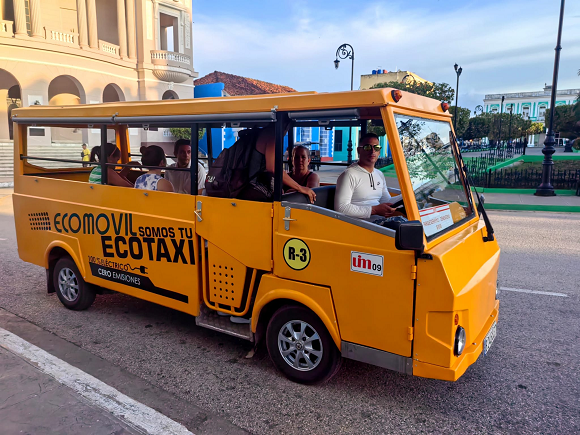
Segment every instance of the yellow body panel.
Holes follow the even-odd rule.
[[[351,224],[334,218],[306,210],[292,209],[289,230],[284,230],[284,207],[275,204],[274,274],[283,278],[331,287],[336,312],[340,322],[341,335],[343,340],[405,356],[410,356],[411,344],[407,337],[408,329],[412,324],[413,291],[414,283],[411,274],[414,258],[414,252],[396,250],[393,238]],[[288,266],[283,255],[283,249],[286,242],[294,238],[301,240],[309,247],[310,259],[308,266],[301,270],[295,270]],[[358,252],[383,257],[384,272],[379,276],[351,271],[351,252]]]
[[[257,332],[263,309],[271,303],[293,301],[309,308],[322,320],[338,348],[345,342],[369,348],[378,355],[386,353],[412,361],[414,375],[455,381],[481,354],[483,339],[497,318],[499,303],[495,298],[499,253],[497,242],[483,242],[486,231],[478,216],[425,243],[425,255],[417,259],[414,252],[396,250],[394,237],[340,218],[329,209],[324,213],[305,207],[284,208],[280,202],[266,203],[202,196],[196,196],[87,184],[89,169],[46,170],[19,158],[26,150],[26,125],[15,124],[15,217],[20,258],[49,269],[56,248],[68,252],[87,282],[199,316],[202,304],[236,315],[251,313],[251,330]],[[48,106],[16,109],[17,118],[110,117],[244,113],[358,108],[364,119],[383,119],[409,219],[419,220],[419,213],[393,115],[397,112],[450,122],[450,115],[442,111],[440,102],[404,92],[398,104],[393,101],[390,89],[321,94],[313,93],[140,102],[126,102],[69,107]],[[129,161],[127,127],[122,125],[114,127],[123,162]],[[458,324],[467,332],[467,346],[460,358],[453,354],[454,336]],[[381,264],[381,271],[368,269]]]
[[[16,218],[17,237],[20,257],[24,260],[48,268],[48,257],[53,247],[61,247],[70,254],[87,282],[147,300],[192,314],[199,313],[198,256],[199,248],[195,232],[195,221],[192,219],[195,197],[157,192],[145,192],[141,190],[89,184],[46,178],[21,177],[13,198]],[[49,215],[49,223],[42,232],[34,229],[28,215],[41,215],[32,219],[41,219],[43,214]],[[142,287],[151,287],[149,291],[134,287],[138,282],[132,282],[135,268],[145,267],[144,278],[139,278]],[[112,274],[107,281],[100,272]],[[34,192],[34,196],[18,193],[21,191]],[[114,272],[118,274],[117,282],[112,282]]]
[[[419,259],[418,263],[415,333],[414,359],[443,367],[453,367],[458,359],[453,353],[453,347],[455,331],[454,318],[457,313],[459,318],[458,324],[465,328],[467,337],[465,353],[470,353],[476,339],[492,325],[488,322],[496,304],[495,295],[500,251],[496,241],[483,243],[482,238],[483,224],[471,226],[444,241],[429,251],[433,260]]]
[[[247,267],[263,270],[271,270],[272,250],[272,204],[234,199],[202,196],[197,196],[196,208],[201,210],[202,221],[197,221],[197,233],[202,237],[226,252]]]
[[[298,282],[291,281],[271,275],[264,275],[261,280],[260,286],[256,295],[256,301],[253,310],[251,327],[253,332],[256,332],[257,324],[261,310],[269,303],[276,300],[285,299],[295,301],[300,303],[311,309],[323,322],[327,328],[338,348],[340,348],[341,337],[338,324],[337,318],[334,311],[332,294],[329,288]]]

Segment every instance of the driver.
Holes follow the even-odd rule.
[[[340,176],[337,181],[334,209],[350,217],[367,219],[372,221],[387,217],[393,216],[396,211],[391,205],[402,200],[402,195],[393,197],[389,194],[383,173],[374,167],[375,163],[378,159],[381,151],[381,147],[378,136],[372,133],[367,133],[360,138],[358,148],[359,160],[348,167]]]

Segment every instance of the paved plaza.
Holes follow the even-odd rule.
[[[3,281],[0,296],[0,327],[38,347],[195,433],[252,433],[256,434],[351,433],[364,434],[387,433],[534,433],[577,433],[580,429],[580,386],[576,380],[580,369],[580,297],[578,264],[580,232],[580,215],[563,213],[491,211],[490,215],[502,250],[499,278],[501,305],[497,338],[488,355],[479,359],[457,383],[411,377],[346,359],[339,374],[327,384],[312,387],[291,383],[277,372],[263,350],[248,359],[251,343],[195,326],[194,319],[188,315],[121,294],[99,296],[90,310],[79,312],[66,310],[54,295],[47,295],[44,269],[21,262],[17,253],[10,195],[0,198],[0,275]],[[102,433],[134,433],[124,419],[97,409],[66,387],[58,386],[21,357],[0,349],[0,372],[9,374],[0,378],[0,416],[9,415],[13,422],[23,421],[33,411],[50,419],[66,411],[76,417],[97,416]],[[47,390],[44,397],[56,395],[51,406],[41,406],[40,388]],[[67,433],[87,433],[86,427],[74,420]],[[16,396],[27,400],[27,407],[13,405]],[[7,400],[6,390],[18,395]],[[37,426],[35,433],[50,433]]]

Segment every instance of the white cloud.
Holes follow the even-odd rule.
[[[355,47],[355,89],[359,81],[359,76],[380,66],[385,69],[409,69],[430,80],[455,84],[453,65],[457,61],[463,68],[460,85],[460,101],[470,108],[480,103],[484,93],[540,90],[544,83],[551,81],[560,2],[553,0],[513,0],[498,4],[471,2],[456,10],[430,10],[411,6],[407,3],[375,2],[350,10],[320,10],[304,2],[293,2],[280,20],[258,21],[252,18],[227,15],[227,10],[218,16],[205,16],[195,11],[195,67],[202,75],[219,70],[291,86],[299,90],[336,91],[347,89],[350,83],[350,65],[343,60],[338,71],[334,70],[333,60],[337,47],[346,41]],[[560,87],[580,87],[576,72],[580,65],[580,3],[567,4],[564,26]]]

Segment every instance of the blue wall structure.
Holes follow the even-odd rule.
[[[234,134],[234,130],[230,128],[221,129],[217,128],[212,128],[212,153],[214,158],[216,158],[224,148],[231,146],[235,141]],[[211,83],[213,84],[198,85],[194,87],[194,98],[223,97],[224,83]],[[207,155],[207,133],[199,140],[199,148],[203,153]]]
[[[213,84],[197,85],[194,88],[194,98],[220,97],[223,96],[224,87],[225,87],[224,83],[211,83]]]

